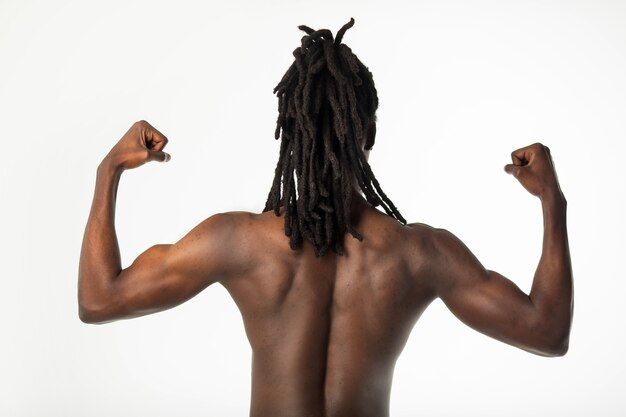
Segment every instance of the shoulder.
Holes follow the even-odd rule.
[[[429,225],[424,223],[408,223],[405,227],[409,242],[411,247],[432,257],[436,252],[438,248],[438,240],[442,239],[442,234],[447,231]]]
[[[407,224],[409,231],[414,269],[416,275],[421,276],[434,289],[438,291],[448,285],[453,285],[451,281],[481,273],[482,266],[460,238],[447,229],[434,227],[421,223]]]
[[[213,223],[216,225],[221,225],[238,226],[242,225],[247,222],[251,222],[259,215],[255,213],[244,211],[228,211],[226,212],[218,212],[208,217],[203,221],[209,224]]]
[[[213,214],[202,221],[185,235],[175,246],[177,253],[186,258],[194,259],[197,265],[206,263],[227,271],[244,271],[248,262],[253,254],[254,250],[251,246],[258,234],[255,231],[259,215],[254,213],[241,211],[232,211]]]
[[[428,250],[430,255],[436,258],[444,258],[448,261],[456,255],[461,254],[467,250],[466,246],[457,236],[447,229],[434,227],[423,223],[412,223],[406,225],[410,229],[410,233],[415,244],[419,244],[423,249]]]
[[[272,212],[255,213],[246,211],[229,211],[217,213],[207,218],[197,226],[200,237],[216,242],[223,246],[222,251],[227,252],[235,249],[237,254],[250,259],[256,258],[276,247],[288,246],[288,240],[284,233],[284,217],[277,216]]]
[[[199,237],[205,237],[216,236],[236,238],[239,233],[251,229],[258,222],[257,218],[259,215],[254,213],[243,211],[230,211],[228,212],[220,212],[212,215],[203,220],[192,232],[196,231]]]

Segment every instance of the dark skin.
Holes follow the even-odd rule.
[[[80,319],[88,323],[103,323],[155,313],[181,304],[216,282],[224,286],[239,307],[253,352],[251,416],[295,417],[368,416],[389,416],[389,401],[394,365],[419,317],[431,302],[439,297],[463,323],[493,338],[538,355],[559,357],[567,352],[573,309],[573,286],[566,225],[566,201],[560,189],[549,149],[538,143],[513,151],[512,162],[504,168],[541,202],[544,219],[543,249],[529,295],[523,292],[513,282],[496,272],[485,269],[467,247],[449,231],[418,223],[405,226],[369,205],[355,188],[352,212],[355,228],[365,236],[361,243],[346,233],[344,257],[331,252],[317,259],[312,245],[305,241],[301,249],[291,250],[283,230],[283,217],[270,212],[259,214],[244,212],[220,213],[207,218],[175,244],[158,244],[146,250],[127,268],[122,269],[114,222],[116,191],[122,172],[150,161],[166,161],[170,156],[163,152],[168,139],[145,121],[134,124],[99,165],[93,202],[84,237],[80,259],[78,289]],[[373,146],[375,130],[371,129],[364,150]]]

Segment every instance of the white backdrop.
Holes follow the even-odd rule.
[[[569,207],[568,219],[575,284],[575,311],[569,354],[560,358],[543,358],[495,341],[463,325],[438,300],[424,313],[396,367],[391,404],[392,416],[619,416],[626,414],[624,295],[625,174],[622,165],[626,127],[626,1],[386,1],[302,1],[158,2],[0,1],[0,217],[2,281],[0,365],[0,416],[245,416],[249,407],[250,353],[238,311],[225,290],[216,284],[184,305],[156,315],[98,326],[82,324],[77,317],[76,285],[79,250],[92,196],[97,164],[133,122],[145,118],[169,137],[169,164],[152,163],[123,175],[118,195],[117,228],[124,266],[152,244],[174,242],[210,214],[230,210],[261,211],[272,179],[279,143],[273,140],[276,105],[272,90],[292,61],[291,53],[300,43],[299,24],[336,31],[353,16],[357,23],[343,38],[374,74],[380,98],[377,142],[369,160],[384,189],[408,220],[446,228],[465,241],[487,268],[498,270],[528,292],[541,249],[542,225],[540,203],[502,170],[513,150],[539,140],[550,146]]]

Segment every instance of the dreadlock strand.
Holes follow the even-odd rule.
[[[337,101],[336,90],[333,80],[329,79],[326,83],[326,91],[329,104],[332,108],[333,114],[333,123],[336,134],[339,141],[343,141],[346,133],[344,129],[345,125],[344,118],[342,112],[342,106],[338,100]]]
[[[322,44],[325,56],[327,63],[327,67],[332,76],[336,79],[338,83],[342,84],[346,82],[347,80],[344,74],[343,75],[337,67],[336,60],[336,51],[333,46],[332,42],[323,42]]]
[[[298,28],[299,29],[305,32],[310,35],[311,34],[316,31],[314,30],[309,27],[305,25],[299,25]]]
[[[355,22],[353,18],[351,18],[349,22],[344,25],[338,32],[336,37],[335,44],[338,45],[340,44],[343,37],[346,31],[353,26]]]
[[[364,162],[364,167],[373,184],[381,198],[385,203],[385,210],[389,215],[398,219],[401,223],[406,224],[406,221],[389,198],[386,195],[383,191],[378,181],[374,175],[368,162],[363,158]]]
[[[274,138],[282,140],[273,182],[263,211],[273,210],[277,216],[284,207],[284,229],[292,249],[298,248],[304,239],[312,243],[316,256],[322,256],[331,250],[340,255],[344,254],[343,238],[348,233],[356,239],[363,240],[363,236],[356,230],[351,217],[355,182],[371,205],[381,205],[387,214],[406,224],[404,219],[383,191],[373,173],[361,148],[366,141],[365,132],[375,120],[378,99],[371,73],[342,41],[346,31],[354,25],[353,18],[337,32],[336,39],[328,29],[315,30],[304,25],[298,27],[307,34],[301,38],[301,45],[293,51],[294,61],[274,89],[278,99],[278,114]]]
[[[360,70],[356,57],[352,52],[352,51],[346,44],[340,44],[339,47],[339,51],[341,55],[348,64],[353,75],[357,75]],[[356,84],[359,85],[361,84]]]
[[[292,79],[292,78],[295,73],[295,63],[292,63],[292,64],[284,75],[280,81],[276,86],[273,91],[274,94],[278,93],[285,85],[289,84]]]
[[[301,41],[301,49],[304,50],[308,48],[313,44],[317,42],[330,41],[332,44],[333,38],[332,34],[329,30],[325,29],[321,29],[314,32],[308,35],[303,37]]]

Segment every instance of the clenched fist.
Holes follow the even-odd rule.
[[[135,168],[140,166],[149,161],[158,161],[165,162],[169,161],[170,157],[168,153],[162,152],[169,140],[161,133],[147,122],[142,120],[135,123],[131,127],[111,150],[106,158],[110,161],[115,168],[123,170]]]
[[[549,148],[540,143],[536,143],[525,147],[521,148],[512,152],[511,157],[513,163],[505,166],[505,171],[517,178],[527,191],[541,199],[553,193],[557,193],[562,195]]]

